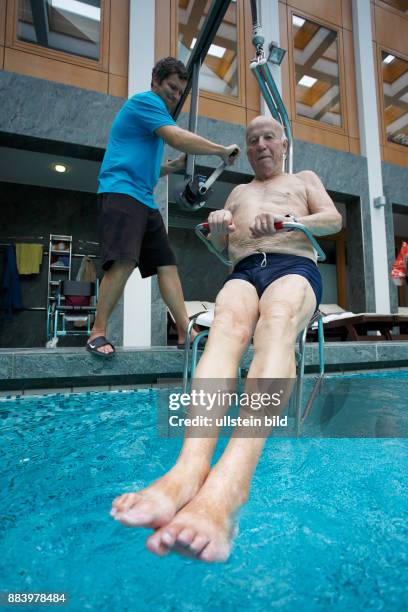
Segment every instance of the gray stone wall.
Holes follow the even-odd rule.
[[[10,135],[19,135],[59,142],[91,147],[105,147],[112,121],[124,102],[124,99],[66,85],[4,71],[0,71],[0,132]]]

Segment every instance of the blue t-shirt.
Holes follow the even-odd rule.
[[[163,126],[176,124],[169,113],[163,100],[153,92],[149,91],[135,95],[128,100],[121,109],[113,122],[106,151],[101,167],[98,179],[99,184],[98,193],[118,193],[130,195],[151,208],[158,208],[154,201],[153,192],[159,177],[164,145],[164,140],[156,135],[155,130]]]

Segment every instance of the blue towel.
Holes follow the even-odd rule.
[[[3,306],[10,316],[14,310],[22,309],[23,308],[21,296],[20,284],[17,266],[15,248],[14,246],[8,246],[6,250],[5,257],[4,270],[2,286],[4,291]]]

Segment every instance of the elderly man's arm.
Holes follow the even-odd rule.
[[[310,215],[299,218],[298,221],[306,227],[315,235],[320,236],[334,234],[340,231],[342,226],[342,218],[319,178],[313,171],[302,171],[297,176],[305,183],[306,189],[308,206]]]

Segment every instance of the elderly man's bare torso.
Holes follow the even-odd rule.
[[[234,264],[246,257],[257,252],[276,253],[298,255],[307,257],[315,261],[316,257],[313,248],[307,238],[301,232],[280,232],[273,235],[266,235],[259,237],[253,237],[249,229],[256,216],[261,213],[271,213],[275,215],[292,215],[296,217],[303,217],[310,214],[307,198],[307,179],[302,172],[297,175],[281,174],[270,179],[262,181],[254,180],[248,184],[241,185],[234,189],[231,195],[226,208],[232,213],[236,228],[234,232],[229,235],[228,249],[229,257]]]

